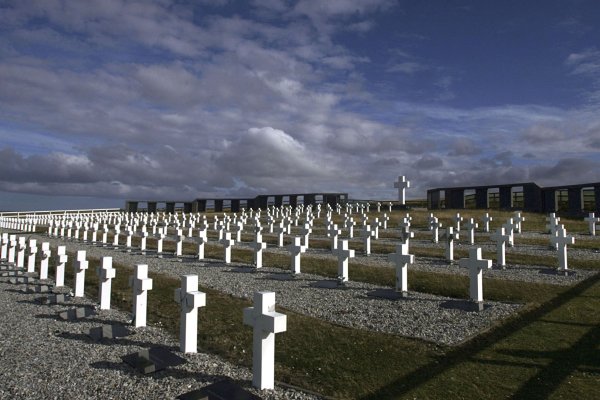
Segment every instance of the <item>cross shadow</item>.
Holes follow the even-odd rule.
[[[600,273],[572,287],[540,306],[525,312],[519,318],[488,332],[483,333],[442,355],[434,357],[432,361],[367,395],[360,398],[363,400],[373,400],[385,398],[401,398],[412,390],[425,384],[429,381],[460,363],[476,359],[478,353],[524,328],[573,299],[600,281]],[[582,350],[573,351],[579,349],[594,348],[600,340],[600,328],[596,327],[590,331],[568,350],[566,349],[560,352],[553,352],[555,357],[551,363],[523,385],[513,397],[518,398],[547,398],[577,366],[582,364],[579,357],[583,357],[594,365],[600,364],[598,353],[588,354],[581,354]],[[543,356],[539,354],[530,354],[539,357]]]

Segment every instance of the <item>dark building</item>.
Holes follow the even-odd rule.
[[[127,200],[125,207],[126,212],[135,212],[143,210],[149,212],[163,211],[168,212],[182,211],[186,213],[195,212],[204,212],[208,211],[221,212],[227,209],[233,212],[239,212],[242,208],[247,209],[265,209],[270,205],[280,206],[285,205],[296,206],[300,204],[308,205],[327,204],[334,206],[339,203],[346,203],[348,200],[348,193],[311,193],[307,194],[291,194],[269,195],[260,195],[253,198],[219,198],[221,199],[209,198],[197,199],[190,201]]]
[[[543,188],[532,182],[483,186],[469,186],[428,189],[427,194],[428,209],[484,209],[517,210],[545,213],[556,212],[574,216],[581,216],[589,212],[600,213],[600,182],[583,184],[548,187]]]

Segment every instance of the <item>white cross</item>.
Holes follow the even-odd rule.
[[[331,247],[332,251],[335,251],[338,247],[338,237],[341,233],[341,232],[336,224],[331,224],[329,227],[328,231],[328,235],[331,239]]]
[[[489,225],[492,220],[493,222],[493,217],[490,216],[489,213],[485,213],[482,219],[483,221],[483,228],[484,232],[489,232]]]
[[[40,268],[39,279],[42,280],[48,279],[48,263],[51,255],[50,246],[49,242],[43,242],[42,245],[42,251],[40,264]]]
[[[256,292],[254,295],[254,307],[245,308],[243,314],[243,323],[253,327],[253,386],[261,390],[274,388],[275,334],[285,332],[287,327],[287,319],[286,315],[275,312],[275,292]]]
[[[99,278],[99,287],[100,305],[100,309],[105,310],[110,309],[111,295],[111,280],[116,277],[116,270],[112,266],[112,257],[103,257],[101,262],[101,266],[97,267],[96,271]]]
[[[35,270],[35,260],[38,248],[36,243],[37,243],[36,239],[30,239],[29,242],[29,253],[27,265],[27,272],[32,274]]]
[[[16,265],[19,268],[24,268],[25,253],[26,247],[27,249],[26,242],[26,237],[19,237],[18,242],[17,262]]]
[[[66,246],[58,246],[57,251],[58,258],[56,267],[55,268],[55,286],[60,287],[64,286],[64,282],[65,266],[68,260],[68,256],[66,254]],[[47,270],[46,273],[47,275]]]
[[[258,225],[254,227],[255,237],[254,242],[251,243],[251,247],[254,251],[254,265],[258,268],[262,268],[262,250],[266,248],[267,244],[262,241],[262,227]]]
[[[176,245],[176,256],[181,258],[182,254],[183,242],[185,238],[185,236],[182,229],[178,229],[177,234],[177,240],[178,238]]]
[[[410,238],[414,238],[414,232],[411,232],[408,227],[401,227],[399,233],[401,243],[408,246]]]
[[[374,233],[371,230],[371,226],[369,225],[364,225],[362,230],[361,231],[361,235],[363,239],[363,244],[365,255],[370,255],[371,253],[371,237],[372,239]]]
[[[556,218],[555,213],[550,213],[548,217],[546,217],[546,221],[550,222],[546,225],[546,229],[547,229],[549,233],[554,234],[557,228],[558,223],[561,219],[557,217]]]
[[[309,222],[305,222],[303,226],[300,230],[300,234],[303,236],[304,240],[303,244],[307,250],[309,247],[309,237],[312,232],[312,228],[310,223]]]
[[[505,228],[506,234],[510,236],[510,239],[508,243],[509,247],[515,246],[514,245],[514,233],[515,225],[513,221],[513,218],[509,218],[506,223],[501,226]]]
[[[438,243],[439,241],[439,228],[442,228],[442,223],[439,223],[437,217],[433,217],[433,218],[430,222],[430,231],[431,229],[433,235],[432,239],[433,243]]]
[[[408,264],[414,264],[414,255],[408,254],[408,245],[401,244],[396,247],[396,253],[388,254],[388,260],[394,262],[396,267],[396,291],[401,292],[403,297],[406,297],[408,291],[407,276]]]
[[[470,218],[464,225],[464,226],[469,232],[469,243],[474,246],[474,243],[475,229],[478,228],[478,224],[474,221],[474,218]]]
[[[469,258],[459,260],[459,266],[469,268],[470,286],[469,292],[471,301],[479,304],[480,310],[482,309],[483,298],[482,271],[484,269],[492,268],[491,267],[492,260],[482,259],[481,248],[478,247],[469,249]]]
[[[584,218],[584,221],[588,222],[589,229],[590,235],[595,236],[596,234],[596,224],[600,222],[600,218],[595,217],[595,213],[591,212],[593,213],[589,213],[588,217]]]
[[[510,240],[510,235],[506,234],[505,228],[500,226],[494,234],[490,236],[490,239],[496,243],[497,249],[497,265],[503,269],[505,269],[506,264],[505,259],[505,249],[506,245]]]
[[[383,226],[382,226],[384,230],[387,230],[388,226],[388,223],[390,219],[386,212],[383,216],[382,218],[382,222]]]
[[[231,233],[229,232],[225,232],[223,237],[219,242],[223,245],[224,251],[224,262],[228,265],[231,261],[231,253],[232,247],[234,244],[234,240],[231,239]]]
[[[75,285],[75,297],[83,297],[84,295],[85,275],[85,271],[88,269],[89,263],[86,259],[86,250],[78,250],[77,255],[76,262],[74,263]]]
[[[175,301],[180,304],[181,308],[180,319],[180,350],[184,353],[197,353],[197,347],[198,313],[198,308],[206,306],[206,294],[202,292],[198,291],[198,275],[181,275],[181,288],[174,289],[174,297]]]
[[[459,232],[461,229],[461,222],[463,221],[463,217],[460,216],[460,213],[456,213],[456,215],[454,218],[456,231]]]
[[[134,327],[141,327],[146,326],[147,300],[148,290],[152,290],[153,279],[148,278],[148,265],[142,264],[135,265],[135,275],[129,277],[129,284],[133,291],[133,311]]]
[[[449,262],[454,260],[454,240],[458,240],[459,238],[459,233],[457,232],[455,233],[453,227],[447,227],[445,231],[444,236],[446,247],[446,258]]]
[[[344,227],[348,230],[349,236],[349,238],[353,238],[354,237],[353,228],[355,225],[354,219],[352,217],[348,217],[345,221],[344,223]]]
[[[301,243],[301,237],[297,236],[293,238],[293,243],[287,246],[288,251],[290,252],[291,258],[291,270],[294,275],[301,273],[301,253],[305,253],[306,249]]]
[[[338,258],[338,280],[343,283],[348,281],[348,264],[349,258],[355,258],[355,251],[348,248],[348,240],[341,240],[341,246],[333,252]]]
[[[410,181],[406,180],[406,176],[399,176],[397,182],[394,182],[394,188],[398,188],[398,197],[400,205],[405,205],[405,190],[410,187]]]
[[[515,212],[513,218],[513,220],[515,224],[515,228],[516,232],[520,234],[522,231],[522,222],[526,221],[525,220],[525,216],[524,218],[521,214],[521,212]]]
[[[557,246],[558,253],[559,271],[562,272],[567,273],[568,269],[567,252],[567,245],[576,243],[573,236],[568,236],[566,230],[562,227],[556,231],[556,236],[551,236],[551,242]]]
[[[378,237],[380,224],[378,218],[376,218],[372,221],[371,226],[371,231],[372,229],[374,239],[378,240],[380,238]]]

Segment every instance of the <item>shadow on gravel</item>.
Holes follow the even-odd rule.
[[[156,343],[151,343],[151,342],[135,340],[127,338],[120,338],[112,339],[104,338],[96,341],[85,333],[73,333],[64,331],[56,335],[56,336],[61,338],[80,341],[86,343],[90,343],[102,345],[107,346],[138,346],[142,348],[147,348],[151,347],[156,346]]]
[[[211,383],[229,378],[224,375],[215,375],[205,374],[199,371],[190,371],[173,368],[166,368],[153,373],[149,374],[152,378],[158,380],[167,378],[184,379],[190,378],[196,381],[199,381]],[[100,361],[89,364],[94,369],[115,370],[121,371],[124,373],[135,377],[144,376],[144,375],[124,362],[120,363],[107,361]],[[245,381],[241,381],[240,385],[244,386]]]

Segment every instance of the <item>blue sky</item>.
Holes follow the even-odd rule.
[[[408,198],[424,198],[428,187],[534,181],[544,186],[600,181],[600,3],[593,1],[389,1],[385,0],[141,1],[110,0],[86,1],[0,1],[0,209],[75,207],[122,205],[125,198],[184,200],[207,196],[252,196],[263,193],[342,191],[354,198],[394,199],[393,180],[405,174],[412,183]]]

